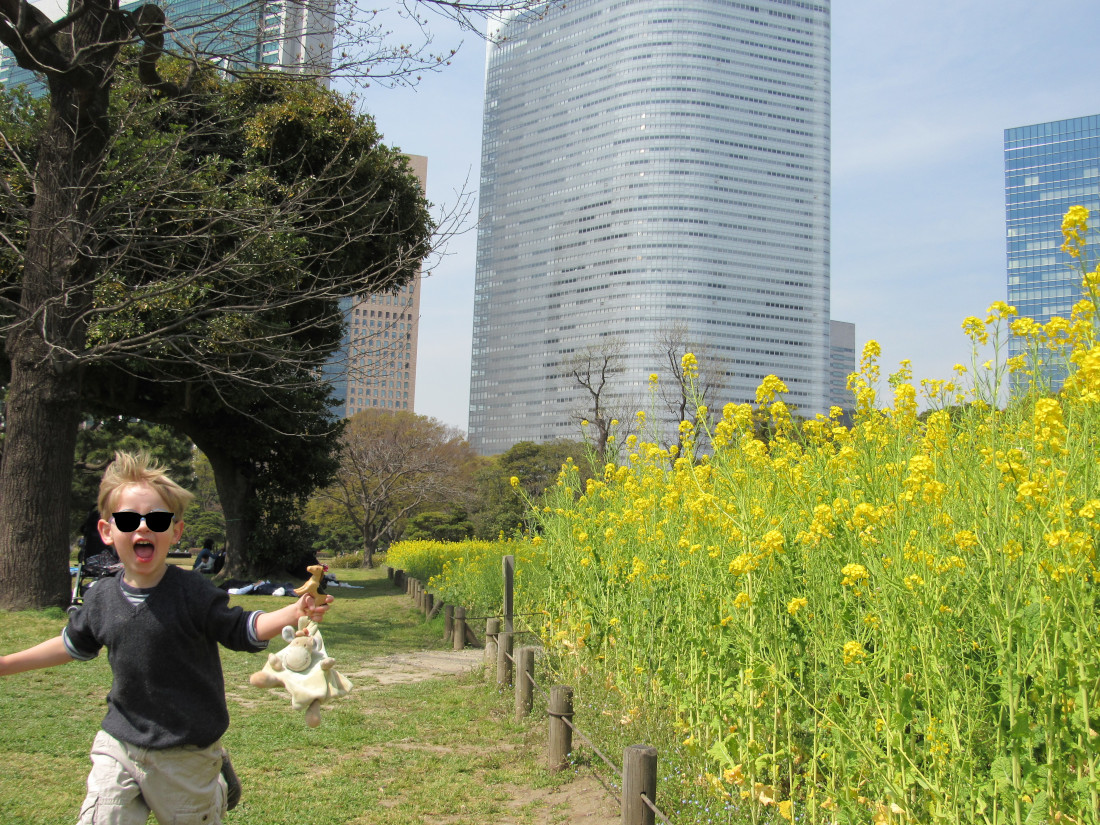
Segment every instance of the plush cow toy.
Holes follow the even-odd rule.
[[[305,709],[305,721],[310,728],[320,725],[320,706],[323,701],[344,696],[351,690],[352,684],[334,668],[335,660],[327,655],[318,624],[302,616],[297,633],[290,627],[284,628],[282,635],[288,644],[284,649],[269,655],[263,669],[252,674],[249,681],[253,686],[266,687],[284,686],[291,695],[294,710]]]

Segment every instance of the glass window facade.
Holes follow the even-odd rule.
[[[565,366],[573,354],[612,340],[622,341],[626,370],[615,378],[614,394],[643,408],[648,375],[659,370],[654,341],[671,324],[681,324],[708,354],[703,367],[720,387],[710,405],[753,400],[762,377],[775,373],[791,388],[787,400],[809,415],[826,410],[829,348],[829,3],[769,0],[748,5],[720,0],[577,0],[536,20],[513,17],[499,23],[502,45],[488,47],[472,350],[469,437],[482,454],[500,453],[519,441],[578,437],[575,413],[585,405]]]
[[[856,371],[855,327],[852,323],[832,320],[831,325],[829,391],[829,403],[847,412],[854,411],[856,404],[855,394],[848,387],[849,376]]]
[[[158,4],[164,10],[171,33],[169,37],[178,48],[216,58],[225,67],[245,68],[266,65],[289,71],[317,74],[322,82],[327,83],[333,40],[335,0],[308,0],[302,3],[283,0],[164,0]],[[34,94],[45,93],[45,82],[34,73],[18,66],[9,50],[0,47],[0,84],[7,86],[26,85]],[[122,9],[134,9],[143,4],[144,0],[120,3]],[[34,3],[51,15],[57,3]]]
[[[1094,215],[1100,212],[1100,114],[1009,129],[1004,132],[1007,268],[1007,302],[1017,308],[1018,314],[1044,324],[1057,315],[1069,318],[1072,307],[1081,297],[1081,274],[1069,265],[1071,259],[1060,249],[1063,241],[1061,226],[1064,214],[1074,205],[1084,206]],[[1010,341],[1010,355],[1020,355],[1023,342],[1013,337]],[[1048,366],[1048,377],[1056,386],[1064,376]]]

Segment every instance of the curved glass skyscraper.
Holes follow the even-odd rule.
[[[699,366],[715,385],[709,405],[751,401],[763,376],[775,373],[789,385],[787,401],[810,415],[826,409],[829,335],[829,3],[792,0],[577,0],[538,19],[510,18],[500,23],[501,46],[489,45],[483,139],[469,427],[470,442],[483,454],[499,453],[519,441],[578,437],[576,412],[587,404],[567,365],[580,352],[617,347],[624,369],[612,376],[612,392],[624,404],[644,409],[648,376],[661,368],[657,342],[673,326],[706,354]]]

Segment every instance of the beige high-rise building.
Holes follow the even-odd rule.
[[[362,296],[356,301],[349,300],[345,308],[348,330],[344,345],[333,366],[332,382],[339,400],[338,412],[346,419],[365,409],[376,409],[414,411],[417,344],[421,278],[419,274],[397,292]],[[420,182],[422,189],[426,187],[427,157],[409,155],[410,166]]]

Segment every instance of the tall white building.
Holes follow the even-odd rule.
[[[514,16],[499,23],[500,46],[489,45],[484,117],[469,423],[470,442],[483,454],[499,453],[520,440],[543,441],[578,435],[575,411],[586,404],[566,366],[575,353],[620,343],[625,370],[612,378],[617,398],[644,406],[648,375],[658,369],[654,341],[675,324],[708,355],[701,367],[719,386],[710,406],[753,400],[761,378],[777,373],[791,390],[786,400],[810,415],[827,409],[829,345],[829,122],[830,2],[695,0],[576,0],[537,19]]]

